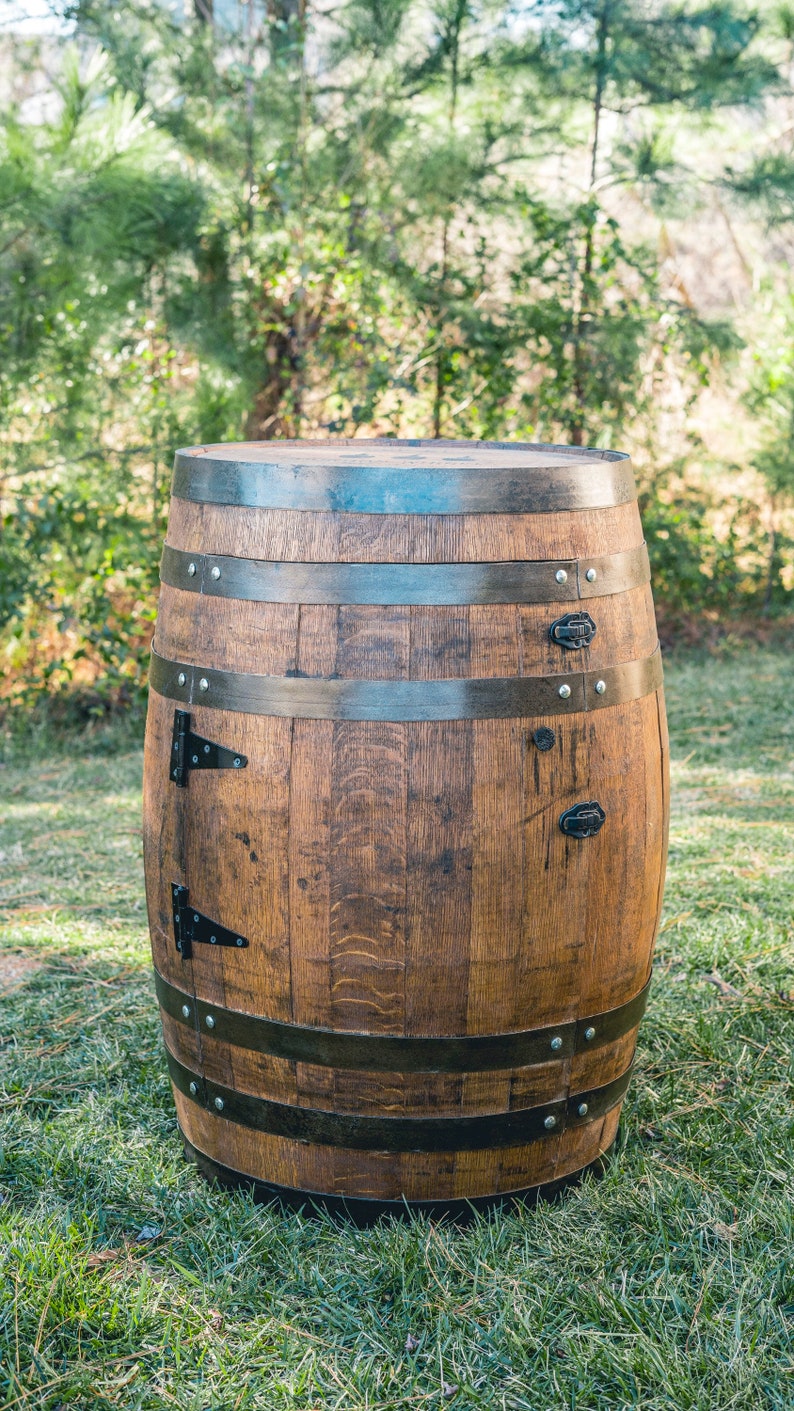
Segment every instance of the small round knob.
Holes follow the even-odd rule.
[[[563,569],[559,569],[556,573],[555,576],[557,583],[562,584],[566,583],[568,576],[567,572]]]
[[[222,1111],[224,1107],[224,1100],[217,1096],[214,1100],[214,1106],[218,1111]]]
[[[195,1097],[198,1093],[198,1086],[195,1081],[191,1081],[189,1085],[189,1091],[191,1095]]]
[[[184,687],[186,683],[186,676],[184,672],[180,672],[177,678],[177,682],[180,687]]]
[[[559,687],[559,696],[564,699],[568,699],[571,695],[571,688],[568,684],[564,684]]]
[[[221,576],[221,569],[217,565],[212,567],[211,572],[211,578],[214,580],[218,580]]]
[[[191,1013],[190,1008],[186,1003],[181,1009],[182,1014],[185,1019],[189,1019]]]
[[[586,572],[585,577],[588,582],[594,582],[597,577],[597,571],[593,568],[589,568]]]
[[[209,683],[207,678],[202,677],[199,682],[199,688],[202,692],[206,692],[209,688]]]
[[[556,737],[554,731],[546,727],[541,726],[533,733],[532,738],[538,749],[544,752],[553,748],[556,742]]]
[[[594,1027],[588,1027],[584,1032],[584,1037],[586,1041],[591,1041],[595,1036],[596,1031]]]
[[[600,678],[595,684],[594,690],[597,694],[602,695],[606,692],[606,682]]]
[[[578,1105],[577,1112],[580,1117],[584,1117],[588,1112],[588,1104],[585,1102],[583,1102]]]
[[[557,1124],[556,1116],[550,1115],[544,1119],[544,1128],[549,1131],[554,1129]]]
[[[206,1026],[209,1030],[214,1029],[216,1021],[212,1015],[207,1015],[205,1019]]]
[[[187,569],[188,576],[195,576],[196,572],[196,566],[195,562],[189,562]]]
[[[550,1046],[553,1051],[558,1051],[562,1048],[563,1042],[562,1038],[559,1036],[554,1036],[550,1042]]]

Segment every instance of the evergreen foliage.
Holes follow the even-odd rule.
[[[726,491],[704,479],[685,485],[690,462],[704,460],[703,445],[679,432],[702,389],[733,357],[742,386],[742,319],[697,298],[664,271],[669,226],[689,210],[749,211],[760,231],[787,240],[794,182],[786,145],[752,137],[760,116],[786,108],[791,55],[786,16],[753,11],[734,0],[528,0],[510,8],[482,0],[345,0],[316,12],[302,0],[242,6],[237,28],[205,2],[188,12],[145,1],[75,0],[75,41],[59,62],[58,103],[43,114],[9,103],[0,130],[0,395],[6,428],[0,470],[5,522],[0,614],[13,681],[56,689],[74,679],[91,688],[96,709],[142,685],[173,448],[198,441],[297,435],[407,434],[620,444],[635,453],[659,585],[671,610],[784,610],[792,576],[789,355],[785,351],[746,381],[744,407],[758,425],[753,465],[769,492],[766,519],[755,501],[741,500],[727,535],[713,532]],[[719,137],[744,109],[757,116],[740,128],[744,146],[721,158]],[[767,277],[773,301],[786,283],[785,261],[772,247]],[[20,92],[36,58],[22,47],[11,64]]]

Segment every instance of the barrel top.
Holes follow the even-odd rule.
[[[200,445],[176,451],[173,490],[179,498],[218,504],[384,514],[492,513],[497,512],[543,513],[614,506],[636,498],[629,456],[612,450],[504,442],[336,438],[332,440],[253,442]]]
[[[628,455],[610,450],[529,443],[378,438],[336,438],[316,440],[292,440],[210,444],[179,449],[177,455],[196,457],[205,455],[216,461],[227,461],[259,468],[268,464],[294,467],[306,464],[313,466],[425,470],[468,469],[552,470],[569,465],[582,466],[591,462],[616,462],[628,460]]]

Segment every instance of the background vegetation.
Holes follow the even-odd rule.
[[[0,44],[6,102],[0,119],[0,483],[3,518],[0,625],[7,702],[65,693],[91,713],[141,698],[174,447],[219,438],[380,434],[556,440],[619,446],[634,453],[665,630],[702,636],[712,623],[774,621],[790,612],[794,573],[794,100],[794,10],[742,0],[514,0],[221,0],[179,4],[74,0],[59,37],[29,40],[9,30]]]

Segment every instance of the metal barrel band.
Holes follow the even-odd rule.
[[[645,1011],[651,982],[622,1006],[574,1021],[536,1029],[495,1034],[436,1037],[372,1034],[323,1029],[263,1018],[208,1003],[173,985],[155,970],[155,987],[162,1010],[176,1022],[212,1035],[214,1040],[283,1059],[332,1068],[401,1073],[458,1073],[508,1070],[567,1059],[577,1053],[591,1051],[618,1040],[637,1026]]]
[[[649,582],[651,576],[646,544],[625,552],[578,560],[423,563],[266,561],[182,550],[165,544],[159,574],[164,584],[208,596],[274,603],[405,605],[461,605],[568,602],[621,593]]]
[[[258,1204],[277,1204],[284,1208],[301,1210],[305,1213],[321,1212],[341,1216],[354,1224],[366,1227],[385,1217],[396,1218],[418,1214],[437,1219],[448,1219],[456,1223],[468,1222],[478,1213],[509,1209],[513,1206],[533,1205],[543,1200],[551,1200],[568,1188],[579,1184],[587,1173],[597,1178],[606,1171],[616,1139],[593,1160],[578,1170],[549,1182],[496,1194],[465,1198],[409,1199],[392,1199],[336,1194],[285,1186],[237,1171],[218,1162],[195,1146],[182,1132],[186,1159],[192,1162],[206,1179],[227,1190],[244,1189]]]
[[[421,468],[389,463],[385,454],[381,463],[357,464],[354,452],[348,464],[321,464],[306,447],[303,460],[289,460],[275,453],[269,461],[217,457],[203,448],[187,448],[176,452],[172,484],[173,496],[194,502],[263,508],[377,514],[549,513],[614,507],[636,500],[636,489],[629,459],[613,453],[584,453],[579,464],[571,463],[572,451],[565,457],[549,452],[549,466],[521,464],[522,451],[536,448],[514,446],[510,466],[476,465],[477,448],[471,448],[472,465],[456,466],[446,463]]]
[[[498,718],[531,718],[536,716],[565,715],[601,709],[652,694],[663,684],[659,647],[648,657],[592,671],[556,675],[501,678],[382,680],[291,675],[267,676],[216,669],[162,657],[153,644],[150,677],[152,688],[166,698],[192,705],[197,704],[248,714],[314,719],[408,721]]]
[[[524,1146],[601,1118],[622,1100],[630,1079],[631,1067],[607,1085],[533,1108],[473,1116],[437,1117],[391,1117],[342,1113],[282,1103],[240,1092],[214,1082],[183,1065],[166,1049],[170,1074],[174,1086],[190,1100],[219,1117],[250,1129],[310,1144],[376,1152],[454,1152]]]

